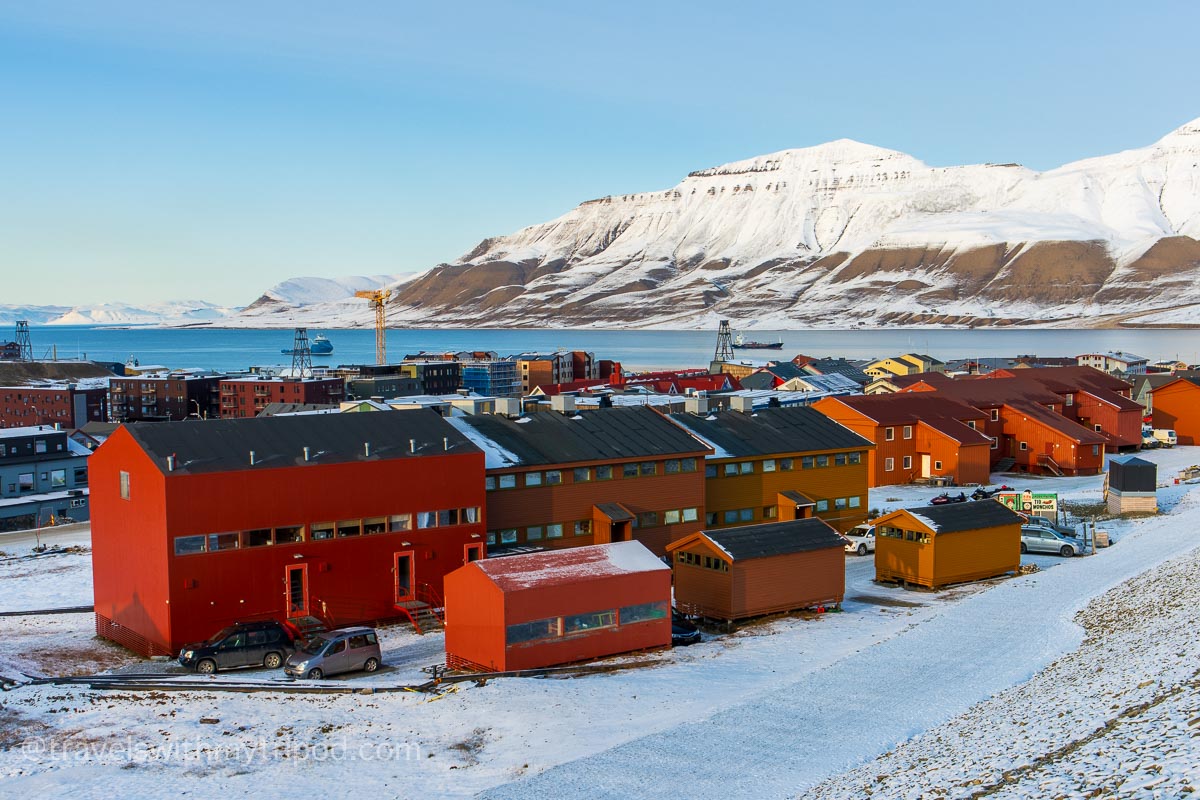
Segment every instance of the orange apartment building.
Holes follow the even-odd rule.
[[[705,526],[707,530],[818,517],[842,532],[865,521],[867,513],[868,465],[872,442],[809,407],[769,408],[752,413],[736,411],[719,411],[707,414],[675,414],[670,417],[713,451],[705,460]]]
[[[990,440],[990,469],[1003,472],[1014,471],[1060,475],[1098,474],[1103,468],[1103,453],[1116,438],[1106,434],[1098,422],[1095,429],[1084,426],[1065,415],[1065,397],[1046,388],[1042,382],[1027,379],[1024,374],[1034,370],[1022,370],[1021,377],[947,380],[930,383],[918,382],[905,389],[901,393],[933,394],[961,402],[984,413],[986,417],[980,429]],[[1114,409],[1121,397],[1100,398],[1095,395],[1078,392],[1073,396],[1078,402],[1084,396]]]
[[[549,549],[637,540],[661,557],[668,543],[702,529],[705,500],[704,460],[709,448],[658,413],[641,405],[581,411],[531,413],[514,419],[498,415],[477,415],[446,420],[485,452],[489,552],[496,554],[528,548]]]
[[[1172,429],[1176,431],[1178,445],[1193,445],[1200,444],[1200,379],[1192,378],[1180,378],[1153,390],[1152,394],[1153,424],[1155,428]]]
[[[812,407],[873,443],[875,448],[868,450],[868,480],[870,486],[910,483],[922,479],[945,477],[958,484],[987,483],[990,476],[990,439],[982,430],[987,418],[984,413],[963,403],[928,392],[903,392],[905,393],[824,398],[814,403]]]

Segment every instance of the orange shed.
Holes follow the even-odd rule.
[[[715,619],[731,620],[821,605],[837,605],[843,600],[845,586],[845,539],[829,524],[817,517],[783,522],[699,532],[668,545],[673,563],[676,603],[682,611]]]
[[[995,500],[986,500],[898,510],[874,520],[876,535],[876,580],[904,582],[934,588],[948,584],[984,579],[1016,571],[1020,563],[1021,529],[1022,517]]]
[[[447,664],[453,668],[498,671],[529,669],[588,660],[624,652],[671,645],[670,569],[639,542],[627,541],[474,561],[445,577],[446,645]]]

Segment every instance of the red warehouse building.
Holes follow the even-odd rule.
[[[144,655],[171,654],[235,621],[316,617],[331,627],[399,616],[424,605],[439,606],[444,575],[470,561],[484,557],[484,454],[430,410],[363,414],[319,415],[122,426],[90,456],[94,590],[97,633]]]
[[[56,425],[68,429],[78,428],[90,422],[107,421],[107,387],[82,388],[74,384],[32,387],[26,386],[0,387],[0,428],[28,427],[42,425]]]
[[[1200,380],[1193,378],[1181,378],[1152,390],[1153,426],[1157,428],[1176,430],[1177,444],[1190,446],[1200,444]]]
[[[491,559],[472,563],[446,576],[446,663],[453,668],[489,671],[529,669],[588,660],[631,651],[671,645],[671,570],[640,543],[630,541]]]

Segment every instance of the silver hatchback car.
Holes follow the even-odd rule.
[[[1080,541],[1065,536],[1058,531],[1048,527],[1039,525],[1022,525],[1020,552],[1025,553],[1050,553],[1068,557],[1076,555],[1079,551]]]
[[[284,670],[288,676],[316,679],[340,673],[361,670],[369,673],[377,670],[382,662],[381,652],[375,630],[368,627],[351,627],[317,634],[304,642],[287,660]]]

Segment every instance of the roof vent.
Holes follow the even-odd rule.
[[[364,456],[369,458],[371,454],[371,448],[369,442],[364,442],[363,444]]]
[[[447,451],[448,451],[449,447],[448,442],[448,437],[444,437],[443,440],[443,449]]]
[[[685,412],[700,416],[704,416],[708,414],[708,401],[707,397],[699,396],[688,396],[685,401]]]
[[[747,396],[735,395],[730,398],[730,409],[741,413],[750,414],[753,410],[753,399]]]
[[[256,461],[255,455],[256,455],[254,450],[249,450],[249,462],[251,466],[255,465]]]
[[[415,439],[411,439],[409,440],[410,448],[410,453],[415,453],[416,448]]]
[[[575,397],[571,395],[555,395],[551,397],[551,406],[552,410],[565,414],[570,413],[574,413],[575,409]]]
[[[310,446],[303,446],[303,460],[306,462],[310,460]]]
[[[167,470],[172,473],[175,469],[176,463],[176,458],[175,454],[167,455]]]

